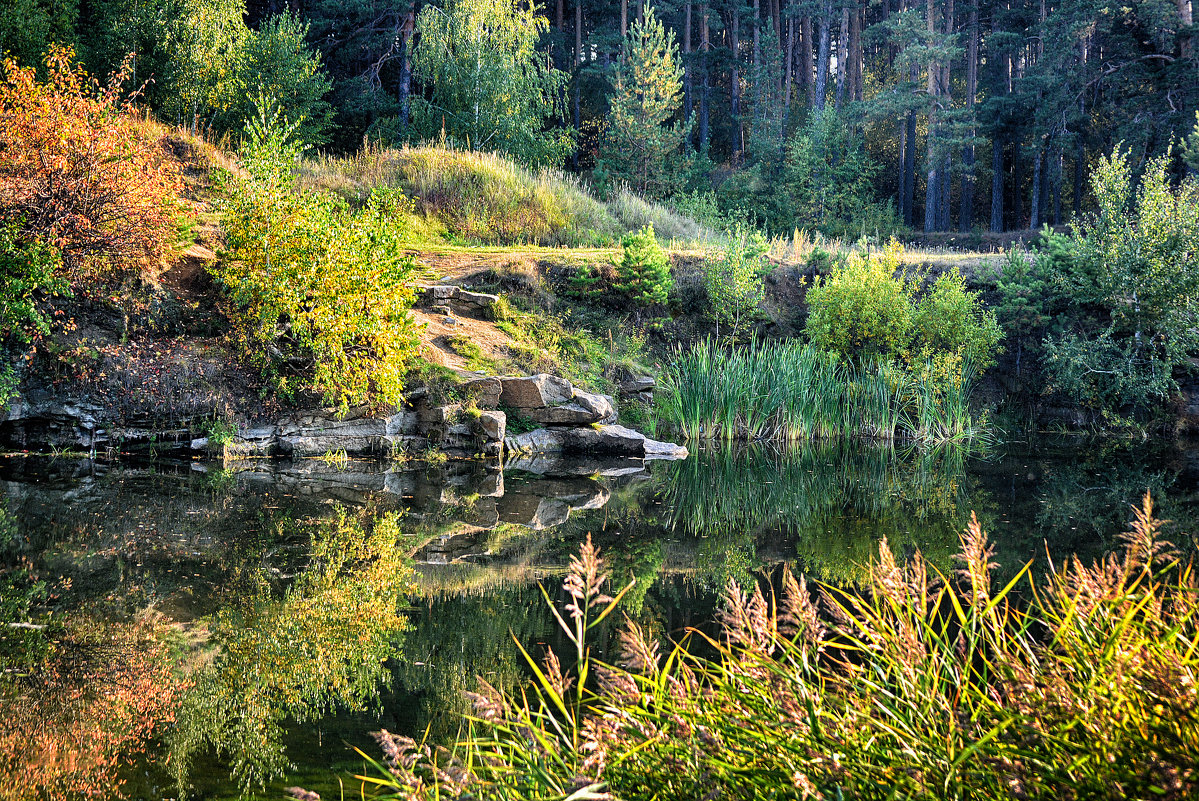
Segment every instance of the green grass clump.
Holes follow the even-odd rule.
[[[611,663],[602,663],[590,649],[630,586],[609,598],[603,564],[589,539],[573,562],[562,591],[570,599],[561,610],[544,594],[565,637],[566,660],[550,649],[538,660],[516,644],[533,678],[519,693],[503,693],[481,679],[463,737],[452,752],[380,732],[384,758],[367,779],[386,798],[598,799],[963,799],[1185,799],[1199,794],[1199,635],[1196,575],[1172,556],[1147,494],[1120,551],[1087,567],[1076,560],[1038,580],[1026,568],[1001,587],[991,578],[993,549],[976,519],[960,537],[960,570],[941,574],[917,553],[901,564],[884,539],[860,591],[811,586],[784,568],[768,586],[727,587],[715,637],[693,630],[661,655],[659,642],[627,620]]]
[[[449,241],[463,243],[581,247],[613,245],[627,232],[651,223],[664,239],[686,244],[712,239],[711,232],[685,216],[621,190],[609,203],[598,200],[577,176],[554,170],[532,170],[519,165],[502,155],[429,146],[392,149],[367,148],[348,158],[323,156],[303,164],[304,179],[310,184],[336,192],[352,201],[363,201],[376,186],[398,187],[416,200],[416,220],[410,227],[429,241]]]
[[[678,347],[658,389],[661,418],[691,440],[777,439],[806,440],[817,438],[856,437],[885,441],[908,440],[931,444],[980,436],[983,427],[969,414],[969,399],[974,370],[959,359],[939,359],[910,370],[890,361],[872,360],[855,365],[830,353],[796,341],[756,341],[744,348],[726,349],[707,338],[689,349]]]

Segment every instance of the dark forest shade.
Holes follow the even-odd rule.
[[[1140,163],[1189,131],[1199,95],[1192,0],[1134,0],[1118,15],[1096,0],[1068,4],[1043,0],[851,0],[835,4],[830,0],[663,0],[654,10],[678,40],[685,70],[685,101],[677,117],[695,120],[688,146],[736,169],[757,167],[765,184],[779,180],[781,145],[805,125],[809,111],[833,104],[861,134],[868,155],[881,167],[874,182],[876,199],[894,198],[899,220],[931,232],[988,225],[994,231],[1058,224],[1086,207],[1086,166],[1124,140]],[[253,31],[277,14],[294,13],[307,27],[307,40],[333,85],[325,99],[336,113],[326,146],[348,152],[364,140],[409,137],[409,111],[415,99],[432,97],[432,87],[416,83],[410,65],[415,18],[426,3],[414,0],[152,0],[132,6],[117,0],[14,0],[0,9],[0,48],[23,63],[34,63],[53,41],[71,43],[90,72],[106,76],[129,51],[137,54],[137,81],[153,78],[145,99],[166,115],[181,81],[160,19],[240,18]],[[611,76],[630,17],[642,19],[646,4],[614,0],[556,0],[542,10],[554,22],[540,42],[552,64],[571,73],[563,113],[551,123],[579,131],[579,148],[562,165],[585,172],[594,166],[591,144],[607,118]],[[237,134],[236,120],[201,105],[194,110],[199,125]],[[991,184],[990,214],[978,207],[978,187]],[[760,105],[785,105],[773,124]],[[709,189],[706,175],[692,177],[692,188]]]

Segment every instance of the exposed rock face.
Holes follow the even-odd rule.
[[[417,287],[416,306],[430,307],[436,311],[446,310],[446,314],[452,311],[461,315],[475,317],[492,315],[494,308],[499,301],[498,296],[491,294],[471,292],[454,285],[426,285]]]
[[[684,459],[689,453],[685,447],[653,440],[638,432],[619,425],[604,425],[567,429],[553,429],[543,428],[506,438],[505,447],[510,454],[521,455],[568,453],[590,453],[646,459]]]
[[[458,455],[500,457],[505,447],[514,454],[590,453],[639,458],[685,458],[687,449],[651,440],[639,433],[614,424],[617,418],[615,401],[609,396],[576,390],[566,379],[546,373],[531,376],[499,378],[473,375],[463,386],[468,402],[439,404],[424,387],[409,392],[407,405],[384,415],[363,406],[340,415],[336,409],[308,409],[239,430],[230,440],[195,436],[193,432],[211,424],[211,420],[193,420],[191,425],[169,430],[148,420],[142,428],[105,421],[102,408],[88,403],[45,402],[34,404],[19,399],[5,412],[0,412],[0,442],[10,447],[106,448],[112,446],[121,450],[182,451],[224,458],[310,457],[343,452],[348,456],[388,456],[400,450],[414,452],[435,449]],[[503,405],[543,427],[515,436],[508,436],[508,416],[496,407]]]
[[[501,391],[499,402],[514,409],[523,410],[541,409],[570,402],[574,397],[575,391],[569,382],[560,377],[546,374],[537,374],[525,377],[506,377],[499,379],[501,383]]]

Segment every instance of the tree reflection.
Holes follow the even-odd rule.
[[[145,750],[152,735],[172,719],[182,685],[175,673],[164,640],[168,629],[153,616],[129,623],[106,623],[81,615],[42,628],[25,628],[26,640],[44,636],[37,660],[18,660],[7,648],[0,660],[8,677],[0,682],[0,797],[7,799],[62,799],[119,797],[124,781],[120,768]],[[19,653],[26,658],[31,653],[25,648]],[[16,621],[3,621],[6,628]]]
[[[337,709],[362,710],[375,701],[386,674],[385,661],[398,655],[401,633],[407,627],[401,609],[412,575],[404,561],[396,515],[386,514],[365,523],[341,510],[333,519],[313,522],[308,563],[293,576],[281,575],[278,568],[261,567],[247,573],[229,604],[208,621],[209,647],[204,663],[191,674],[194,685],[183,698],[177,722],[169,737],[169,762],[182,791],[186,787],[189,768],[196,754],[212,751],[230,764],[232,775],[243,791],[282,776],[291,766],[285,754],[284,722],[306,723]]]

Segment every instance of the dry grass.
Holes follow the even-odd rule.
[[[622,190],[609,203],[597,199],[579,177],[555,170],[535,171],[519,166],[502,155],[425,146],[394,149],[368,147],[349,157],[320,156],[302,165],[303,180],[311,185],[336,192],[354,202],[361,202],[375,186],[396,186],[415,199],[428,239],[470,244],[560,247],[596,247],[614,245],[624,233],[651,223],[664,241],[691,242],[712,240],[713,235],[694,221]]]

